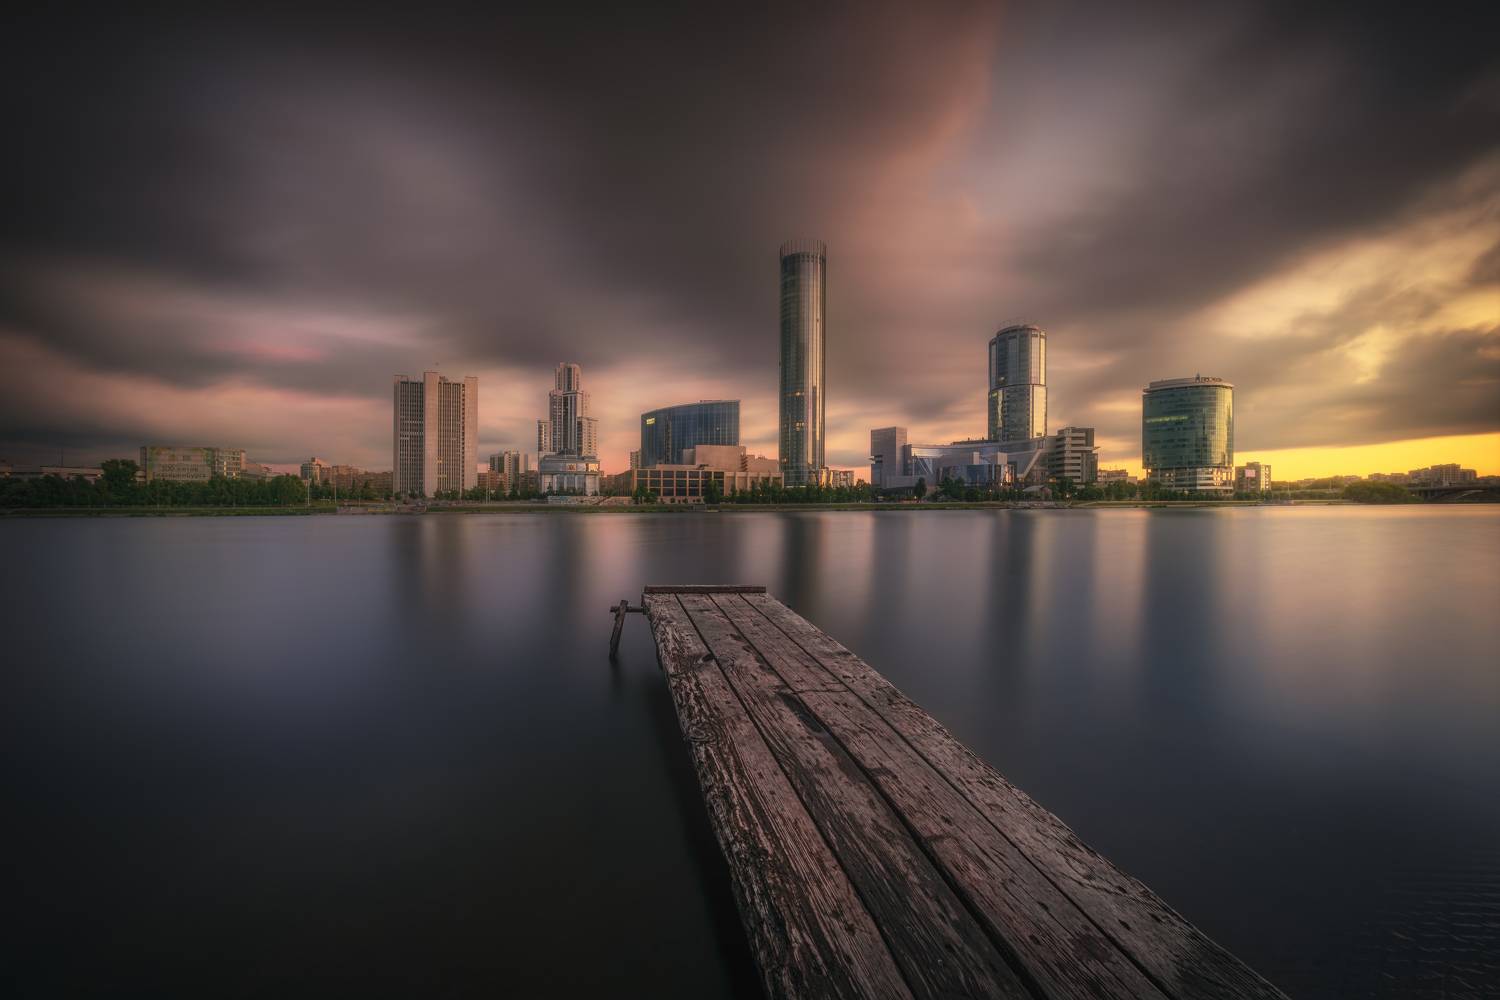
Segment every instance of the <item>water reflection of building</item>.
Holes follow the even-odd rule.
[[[1151,382],[1143,392],[1142,438],[1143,462],[1147,477],[1170,489],[1200,492],[1227,493],[1234,489],[1232,384],[1218,378],[1195,376]]]

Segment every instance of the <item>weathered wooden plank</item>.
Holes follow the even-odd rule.
[[[711,598],[743,636],[867,775],[1000,947],[1009,953],[1047,998],[1164,999],[1164,993],[987,819],[980,809],[951,785],[874,711],[739,594]]]
[[[715,662],[710,657],[674,595],[652,595],[644,603],[657,643],[658,652],[720,846],[732,871],[735,898],[768,995],[774,998],[855,997],[909,1000],[912,996],[876,924]]]
[[[1028,992],[1000,951],[858,765],[839,746],[775,672],[764,663],[708,595],[679,595],[679,600],[801,800],[807,808],[883,934],[915,997],[1024,997]]]
[[[992,824],[1026,854],[1027,858],[1105,934],[1117,943],[1172,997],[1285,1000],[1281,992],[1183,918],[1140,881],[1124,873],[1084,843],[1062,821],[1009,782],[851,651],[775,600],[759,595],[745,595],[744,599],[852,691],[955,788],[980,807]]]
[[[755,593],[762,594],[766,593],[766,587],[750,585],[706,585],[690,584],[688,585],[649,585],[644,588],[644,594],[678,594]]]

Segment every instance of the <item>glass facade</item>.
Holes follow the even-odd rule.
[[[825,366],[826,246],[819,240],[792,240],[780,247],[780,379],[779,460],[787,487],[817,482],[825,462],[824,422],[825,402]]]
[[[738,400],[710,400],[662,408],[642,414],[639,460],[635,467],[645,468],[681,463],[683,450],[701,445],[740,445],[740,404]]]
[[[1198,376],[1153,382],[1143,391],[1142,460],[1148,477],[1172,489],[1212,492],[1232,492],[1234,484],[1232,395],[1233,385],[1219,378]]]
[[[1046,333],[1038,327],[1031,325],[1015,325],[1002,328],[989,342],[988,436],[991,441],[1014,442],[1047,435]]]

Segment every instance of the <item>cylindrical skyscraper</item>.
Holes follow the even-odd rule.
[[[1192,377],[1152,381],[1143,392],[1142,431],[1142,462],[1148,478],[1172,489],[1200,492],[1232,493],[1234,486],[1233,384],[1219,378],[1196,375]]]
[[[1020,441],[1047,435],[1046,362],[1046,333],[1038,327],[1031,325],[1012,325],[1002,328],[991,340],[989,346],[988,436],[990,440],[1006,442]]]
[[[819,482],[825,465],[824,419],[825,405],[825,364],[826,246],[821,240],[790,240],[780,247],[780,377],[779,460],[787,487]]]

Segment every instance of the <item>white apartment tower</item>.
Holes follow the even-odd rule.
[[[477,377],[466,377],[461,381],[451,381],[436,372],[426,371],[421,378],[398,375],[393,380],[393,457],[392,490],[400,494],[432,496],[439,491],[473,489],[477,484]]]
[[[590,399],[588,394],[582,390],[581,365],[562,363],[557,366],[555,374],[555,386],[549,393],[549,418],[538,423],[538,445],[540,454],[558,454],[588,456],[596,456],[598,449],[597,420],[589,415]]]

